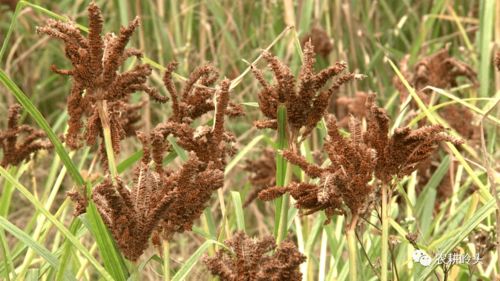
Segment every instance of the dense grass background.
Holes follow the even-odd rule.
[[[145,51],[146,61],[156,66],[151,81],[166,94],[161,85],[162,66],[174,59],[180,62],[180,79],[201,63],[211,62],[228,78],[233,79],[233,99],[246,105],[247,116],[227,121],[228,127],[238,135],[238,153],[227,166],[225,187],[190,234],[179,235],[170,246],[170,258],[162,259],[153,248],[136,265],[125,262],[117,252],[94,211],[76,220],[72,216],[72,204],[65,196],[65,191],[101,175],[92,150],[69,153],[58,143],[56,153],[39,153],[35,160],[8,170],[0,169],[0,250],[0,279],[37,280],[77,280],[116,279],[159,280],[169,275],[175,280],[205,280],[208,274],[198,258],[205,253],[212,253],[230,232],[239,229],[256,236],[272,233],[274,228],[274,204],[258,202],[243,210],[239,203],[252,189],[242,168],[245,160],[258,158],[262,147],[273,147],[276,136],[272,131],[256,131],[251,124],[260,114],[256,106],[258,85],[247,69],[263,50],[271,46],[271,51],[297,70],[302,61],[298,40],[315,25],[321,25],[333,40],[333,50],[329,57],[319,61],[318,68],[345,59],[350,69],[368,77],[343,89],[342,95],[351,96],[357,91],[374,91],[379,101],[395,119],[407,118],[408,111],[401,111],[398,93],[393,86],[393,79],[397,72],[397,64],[407,53],[411,64],[448,44],[454,57],[468,63],[477,71],[481,87],[474,87],[464,80],[457,89],[438,90],[439,104],[450,101],[449,93],[475,114],[477,123],[484,121],[486,136],[484,152],[477,143],[464,151],[441,150],[441,162],[419,196],[415,191],[418,178],[416,174],[404,180],[399,187],[401,204],[393,204],[390,249],[399,280],[443,279],[443,269],[435,264],[426,268],[412,262],[411,255],[414,248],[405,237],[408,233],[420,233],[417,244],[430,253],[458,250],[475,254],[474,236],[482,232],[495,242],[495,204],[490,187],[499,184],[497,140],[499,109],[494,107],[500,98],[500,76],[492,67],[493,54],[500,44],[500,3],[494,0],[420,1],[398,0],[360,1],[217,1],[213,0],[129,1],[97,1],[105,16],[105,30],[116,31],[136,15],[141,17],[143,23],[130,44]],[[85,27],[87,1],[37,1],[21,2],[14,11],[0,4],[0,41],[2,45],[0,57],[0,116],[6,117],[7,106],[19,100],[25,109],[24,119],[46,130],[54,143],[65,128],[65,101],[71,81],[49,71],[50,65],[69,66],[60,43],[36,34],[35,29],[49,18],[72,18]],[[337,217],[330,225],[323,225],[324,214],[298,218],[295,208],[290,208],[290,233],[309,260],[303,268],[306,280],[346,280],[348,267],[343,217]],[[359,280],[376,280],[380,267],[380,224],[375,212],[359,230]],[[492,280],[499,270],[497,253],[493,249],[484,255],[482,264],[476,267],[454,266],[449,274],[450,280]],[[451,166],[457,167],[458,175],[451,197],[442,202],[440,211],[434,210],[438,186]],[[137,159],[138,142],[127,140],[119,159],[119,171],[126,176]],[[143,114],[145,127],[150,128],[164,119],[170,111],[169,106],[154,104]],[[420,108],[419,112],[432,123],[442,121],[439,115],[442,108]],[[305,155],[321,147],[320,142],[323,128],[319,128],[313,139],[302,148]],[[0,128],[6,127],[6,118],[0,118]],[[492,172],[489,181],[486,171],[489,167]],[[173,164],[177,164],[183,159],[174,159]]]

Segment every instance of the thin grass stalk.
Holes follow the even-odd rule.
[[[207,234],[208,233],[215,241],[216,237],[212,237],[212,233],[210,229],[209,223],[209,219],[207,214],[207,208],[204,212],[203,216],[201,218],[203,226],[203,228]],[[209,256],[213,256],[215,254],[215,250],[213,246],[211,245],[208,249]],[[208,209],[209,212],[211,210],[209,209]]]
[[[298,248],[301,253],[305,253],[305,246],[304,229],[308,229],[302,226],[302,224],[300,216],[295,216],[294,219],[295,226],[297,238],[297,242]],[[307,267],[308,265],[307,260],[306,262],[301,264],[300,266],[300,270],[302,274],[303,278],[303,280],[307,280]]]
[[[278,125],[278,134],[276,158],[276,185],[281,187],[285,186],[287,167],[286,162],[281,153],[288,145],[287,136],[287,126],[286,122],[287,118],[286,107],[284,104],[280,104],[277,109]],[[284,229],[287,224],[288,207],[289,201],[288,194],[287,194],[275,200],[275,225],[274,232],[278,245],[283,237],[283,233]]]
[[[326,231],[323,228],[322,233],[321,239],[320,254],[320,260],[319,264],[318,277],[317,279],[320,281],[324,281],[326,277],[326,272],[327,252],[327,244],[328,244]]]
[[[109,117],[107,113],[107,104],[106,99],[102,101],[98,101],[97,105],[103,131],[105,146],[108,162],[109,170],[111,174],[113,183],[115,182],[115,178],[118,174],[112,145],[111,137],[111,133]]]
[[[41,203],[29,192],[29,190],[22,185],[9,174],[4,168],[0,167],[0,175],[13,184],[14,187],[40,212],[60,231],[61,231],[66,238],[71,242],[72,246],[81,252],[92,264],[101,276],[106,280],[115,280],[104,268],[86,249],[80,242],[78,238],[74,235],[55,217],[47,210],[43,207]]]
[[[63,167],[60,172],[54,185],[51,189],[51,192],[49,196],[45,201],[44,205],[46,209],[50,209],[53,203],[61,185],[64,177],[66,174],[66,169],[67,168]],[[28,249],[24,261],[20,267],[20,271],[19,276],[21,277],[25,277],[32,264],[34,259],[37,253],[31,249]],[[36,220],[36,226],[34,231],[32,235],[31,235],[34,240],[43,242],[45,239],[40,237],[46,223],[46,217],[42,216],[38,217],[35,214]]]
[[[163,240],[162,244],[163,252],[163,271],[164,275],[163,280],[166,281],[170,281],[171,278],[170,273],[170,244],[168,240]]]
[[[70,209],[69,207],[71,200],[68,198],[63,201],[55,215],[56,217],[61,218],[61,219],[66,217]],[[54,237],[53,240],[53,244],[50,251],[54,252],[61,247],[61,243],[63,238],[61,233],[57,232]],[[49,222],[45,222],[44,231],[43,236],[42,234],[41,240],[46,241],[47,236],[50,234],[50,230],[53,226]]]
[[[381,211],[382,225],[381,251],[381,281],[388,281],[388,237],[389,227],[388,204],[388,187],[386,183],[382,183],[382,187],[381,191],[382,195],[382,207]]]
[[[217,191],[218,199],[222,215],[222,218],[224,222],[223,225],[223,230],[221,227],[221,234],[222,236],[224,230],[225,234],[225,237],[228,238],[231,236],[231,232],[229,228],[229,224],[227,222],[227,218],[228,218],[227,214],[227,210],[225,204],[224,198],[224,194],[222,188],[219,188]]]
[[[10,272],[14,272],[14,267],[13,263],[11,259],[11,254],[7,243],[5,234],[3,228],[0,232],[0,243],[1,257],[3,257],[3,259],[5,266],[4,268],[6,269],[5,277],[7,281],[10,281]]]
[[[90,264],[88,261],[89,260],[84,260],[76,275],[77,280],[82,280],[83,274],[88,272],[87,270]],[[98,248],[96,247],[98,247],[97,243],[94,243],[90,248],[89,252],[94,255]]]
[[[14,275],[13,278],[16,278],[14,269],[14,265],[12,260],[10,251],[7,242],[4,230],[0,228],[0,247],[2,252],[3,262],[7,271],[5,275],[6,276],[6,280],[10,280],[9,272],[13,272]],[[14,188],[7,180],[4,184],[0,201],[0,216],[7,217],[9,212],[9,208]],[[11,167],[8,171],[12,174],[16,174],[16,179],[18,179],[19,175],[17,172],[17,167]]]
[[[5,34],[4,40],[2,46],[0,50],[0,64],[7,49],[9,41],[13,31],[15,28],[18,21],[17,19],[19,15],[20,11],[25,7],[24,1],[20,1],[16,6],[15,11],[14,11],[10,25],[6,35]]]
[[[60,267],[58,268],[55,280],[58,281],[64,280],[64,276],[63,275],[64,269],[68,266],[71,259],[72,250],[72,246],[70,242],[66,240],[61,247],[62,250]],[[80,228],[81,222],[80,220],[77,220],[73,221],[69,228],[70,232],[72,233],[76,233],[79,228]]]
[[[357,214],[356,216],[353,217],[351,222],[346,232],[347,241],[348,245],[349,263],[349,280],[352,281],[357,281],[357,250],[356,237],[355,230],[358,218]],[[382,263],[383,267],[384,263]]]
[[[486,143],[484,135],[484,122],[486,118],[500,102],[500,97],[498,97],[495,102],[484,114],[481,120],[480,127],[480,131],[481,149],[483,161],[483,166],[486,168],[487,178],[489,182],[492,195],[494,196],[497,209],[495,213],[496,227],[496,243],[497,261],[498,271],[500,271],[500,209],[500,199],[498,196],[497,186],[495,184],[495,172],[491,166],[489,155],[487,150]]]
[[[288,193],[284,195],[283,194],[281,209],[280,208],[280,213],[278,231],[278,235],[276,240],[278,245],[285,239],[287,235],[288,219],[288,214],[290,203],[290,197]],[[285,182],[284,186],[285,186],[289,183],[291,176],[292,172],[292,168],[290,163],[287,163],[286,168]]]

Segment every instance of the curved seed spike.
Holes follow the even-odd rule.
[[[100,76],[103,70],[103,66],[102,62],[104,50],[104,42],[101,36],[101,34],[103,27],[103,19],[101,11],[93,0],[88,6],[89,22],[89,32],[88,36],[90,60],[90,69],[95,76]]]

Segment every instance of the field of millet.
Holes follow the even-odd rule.
[[[303,280],[500,280],[500,153],[498,149],[500,116],[500,1],[490,0],[374,0],[275,0],[253,1],[204,0],[92,1],[0,0],[0,280],[217,280],[226,281]]]

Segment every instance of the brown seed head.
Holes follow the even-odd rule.
[[[310,40],[312,45],[313,45],[314,53],[318,54],[325,58],[330,54],[333,49],[333,45],[332,40],[330,37],[322,27],[318,25],[316,25],[302,38],[301,42],[302,48],[305,48],[305,44]]]
[[[273,237],[267,236],[260,240],[252,239],[242,232],[237,232],[230,240],[224,241],[231,250],[222,249],[216,253],[214,257],[206,256],[202,259],[212,274],[218,276],[221,281],[232,281],[253,280],[257,281],[272,280],[301,280],[302,275],[299,270],[299,265],[306,260],[306,257],[300,253],[294,243],[288,240],[284,241],[276,248],[275,242]],[[268,254],[268,252],[275,250],[273,254]]]
[[[73,84],[67,103],[69,118],[68,123],[69,127],[65,139],[66,144],[73,149],[81,147],[83,139],[88,146],[96,143],[96,137],[102,136],[102,128],[98,114],[98,103],[105,100],[108,104],[110,124],[113,138],[113,146],[115,153],[119,153],[119,143],[125,136],[134,135],[134,126],[130,127],[138,118],[137,112],[142,103],[135,105],[129,105],[129,95],[138,91],[145,92],[158,102],[166,102],[167,98],[162,96],[154,89],[146,85],[146,81],[152,70],[149,65],[141,64],[136,65],[130,70],[121,73],[117,71],[127,58],[134,56],[139,58],[143,55],[138,49],[125,48],[133,33],[139,25],[139,19],[135,18],[127,27],[122,27],[118,35],[108,33],[102,36],[103,26],[103,20],[101,11],[94,1],[88,5],[89,31],[87,38],[81,33],[74,22],[67,22],[48,20],[47,25],[36,29],[39,32],[61,40],[65,43],[66,57],[71,61],[73,68],[69,70],[61,70],[52,65],[52,71],[60,74],[73,76]],[[82,134],[82,128],[85,128],[85,135]],[[105,151],[101,146],[100,151]]]
[[[268,52],[264,52],[263,55],[274,75],[276,80],[276,84],[270,85],[265,79],[262,71],[254,67],[250,68],[263,88],[258,97],[259,105],[262,112],[268,119],[256,123],[257,128],[276,128],[276,122],[277,118],[276,113],[279,104],[286,104],[287,112],[288,123],[291,127],[292,133],[297,136],[299,132],[303,138],[308,135],[316,125],[318,121],[322,118],[326,111],[330,97],[337,91],[340,86],[355,78],[355,75],[350,73],[340,76],[334,81],[329,89],[323,90],[324,86],[346,68],[346,64],[339,62],[332,66],[317,73],[313,71],[315,61],[313,47],[309,40],[304,47],[304,62],[297,79],[293,75],[289,67],[284,64]]]
[[[28,159],[31,154],[43,149],[49,149],[53,147],[51,142],[45,139],[45,132],[43,131],[27,125],[19,125],[18,123],[20,115],[21,105],[15,104],[9,107],[8,116],[7,129],[1,130],[0,133],[0,143],[3,153],[3,157],[0,166],[5,168],[11,165],[15,166],[20,164],[24,160]],[[26,136],[21,140],[18,139],[22,135]]]

